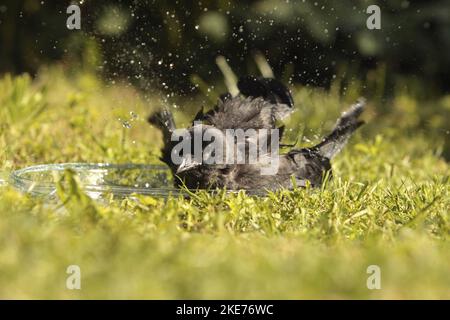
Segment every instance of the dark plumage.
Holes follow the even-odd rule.
[[[325,173],[332,170],[330,160],[342,149],[354,131],[364,123],[357,119],[364,110],[365,102],[361,99],[339,118],[332,132],[313,148],[293,149],[287,153],[279,155],[279,164],[277,174],[269,175],[261,175],[262,163],[259,161],[253,164],[209,164],[193,161],[193,154],[183,155],[183,163],[179,165],[173,163],[171,159],[171,153],[176,142],[171,141],[171,135],[176,128],[171,113],[166,110],[153,114],[148,121],[163,131],[164,144],[161,160],[167,164],[175,175],[179,177],[177,185],[184,184],[189,188],[226,188],[232,190],[244,189],[249,190],[275,190],[281,188],[293,188],[293,183],[298,186],[305,186],[307,180],[314,186],[321,186]],[[277,122],[289,116],[293,108],[293,99],[288,89],[277,80],[251,77],[240,79],[238,85],[241,95],[234,97],[223,95],[214,109],[206,113],[201,110],[193,120],[202,122],[204,130],[212,127],[220,133],[228,129],[277,129]],[[192,140],[195,126],[194,122],[192,127],[188,129]],[[253,142],[247,139],[245,143],[246,151]],[[280,140],[284,127],[278,127]],[[234,144],[224,146],[234,148]]]

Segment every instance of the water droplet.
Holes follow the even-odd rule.
[[[134,111],[130,111],[131,121],[132,119],[132,121],[137,119],[138,117],[138,116]]]
[[[120,121],[123,127],[128,129],[132,127],[130,123],[128,123],[130,122],[126,120],[122,120],[121,118],[117,119],[119,120],[119,123]]]

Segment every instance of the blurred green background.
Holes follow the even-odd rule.
[[[94,1],[2,0],[0,7],[0,73],[6,72],[35,74],[42,65],[62,61],[67,68],[77,70],[81,67],[97,72],[113,83],[118,77],[143,90],[155,89],[171,92],[176,89],[176,94],[189,94],[196,90],[191,75],[196,75],[212,84],[222,76],[215,64],[216,55],[224,55],[238,75],[258,73],[252,56],[259,51],[267,58],[276,75],[291,83],[328,87],[337,78],[345,82],[360,81],[367,84],[369,95],[374,92],[373,88],[382,78],[382,96],[390,96],[395,84],[407,87],[419,97],[426,98],[448,92],[450,63],[450,1],[418,1],[396,0],[382,1],[344,0],[312,1],[278,0],[238,1],[234,0],[172,1]],[[66,8],[71,3],[81,5],[81,30],[67,30],[66,25]],[[377,4],[381,9],[381,30],[368,30],[366,26],[367,6]]]

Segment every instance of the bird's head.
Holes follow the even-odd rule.
[[[186,154],[188,155],[184,155],[181,162],[176,171],[176,174],[179,174],[195,168],[198,168],[203,163],[201,161],[197,161],[191,154]]]
[[[199,129],[201,130],[196,132],[197,126],[190,128],[187,136],[190,146],[189,151],[183,153],[180,163],[177,168],[176,173],[185,173],[190,170],[198,169],[202,166],[217,165],[223,163],[223,156],[226,149],[224,135],[223,131],[220,130],[211,126],[207,126],[203,125],[203,127]]]

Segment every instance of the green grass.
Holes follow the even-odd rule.
[[[9,186],[0,187],[0,298],[153,298],[162,299],[185,298],[261,298],[265,299],[336,298],[450,298],[450,247],[449,243],[450,209],[448,149],[450,109],[450,96],[422,104],[405,91],[398,89],[398,93],[389,103],[379,104],[371,100],[365,116],[368,124],[361,129],[334,163],[334,179],[321,189],[300,189],[269,194],[266,198],[220,193],[215,196],[202,192],[188,199],[178,198],[161,199],[140,196],[98,204],[75,189],[60,191],[69,199],[62,208],[20,193]],[[12,77],[6,76],[0,79],[0,166],[3,178],[12,170],[33,164],[67,162],[157,163],[161,134],[145,122],[146,115],[159,106],[158,94],[145,102],[137,92],[120,84],[106,86],[90,74],[65,75],[61,68],[45,69],[33,82],[28,76]],[[292,89],[299,109],[289,123],[288,142],[300,137],[300,145],[310,145],[331,128],[337,116],[358,94],[357,90],[343,98],[331,91],[300,87]],[[67,290],[66,285],[66,267],[79,264],[82,275],[81,290]],[[369,290],[366,285],[368,265],[378,265],[381,269],[381,290]],[[190,112],[186,115],[176,113],[180,122],[185,123],[204,101],[201,97],[177,103]],[[132,128],[124,128],[122,121],[129,121]],[[130,110],[139,116],[135,119],[130,114]]]

